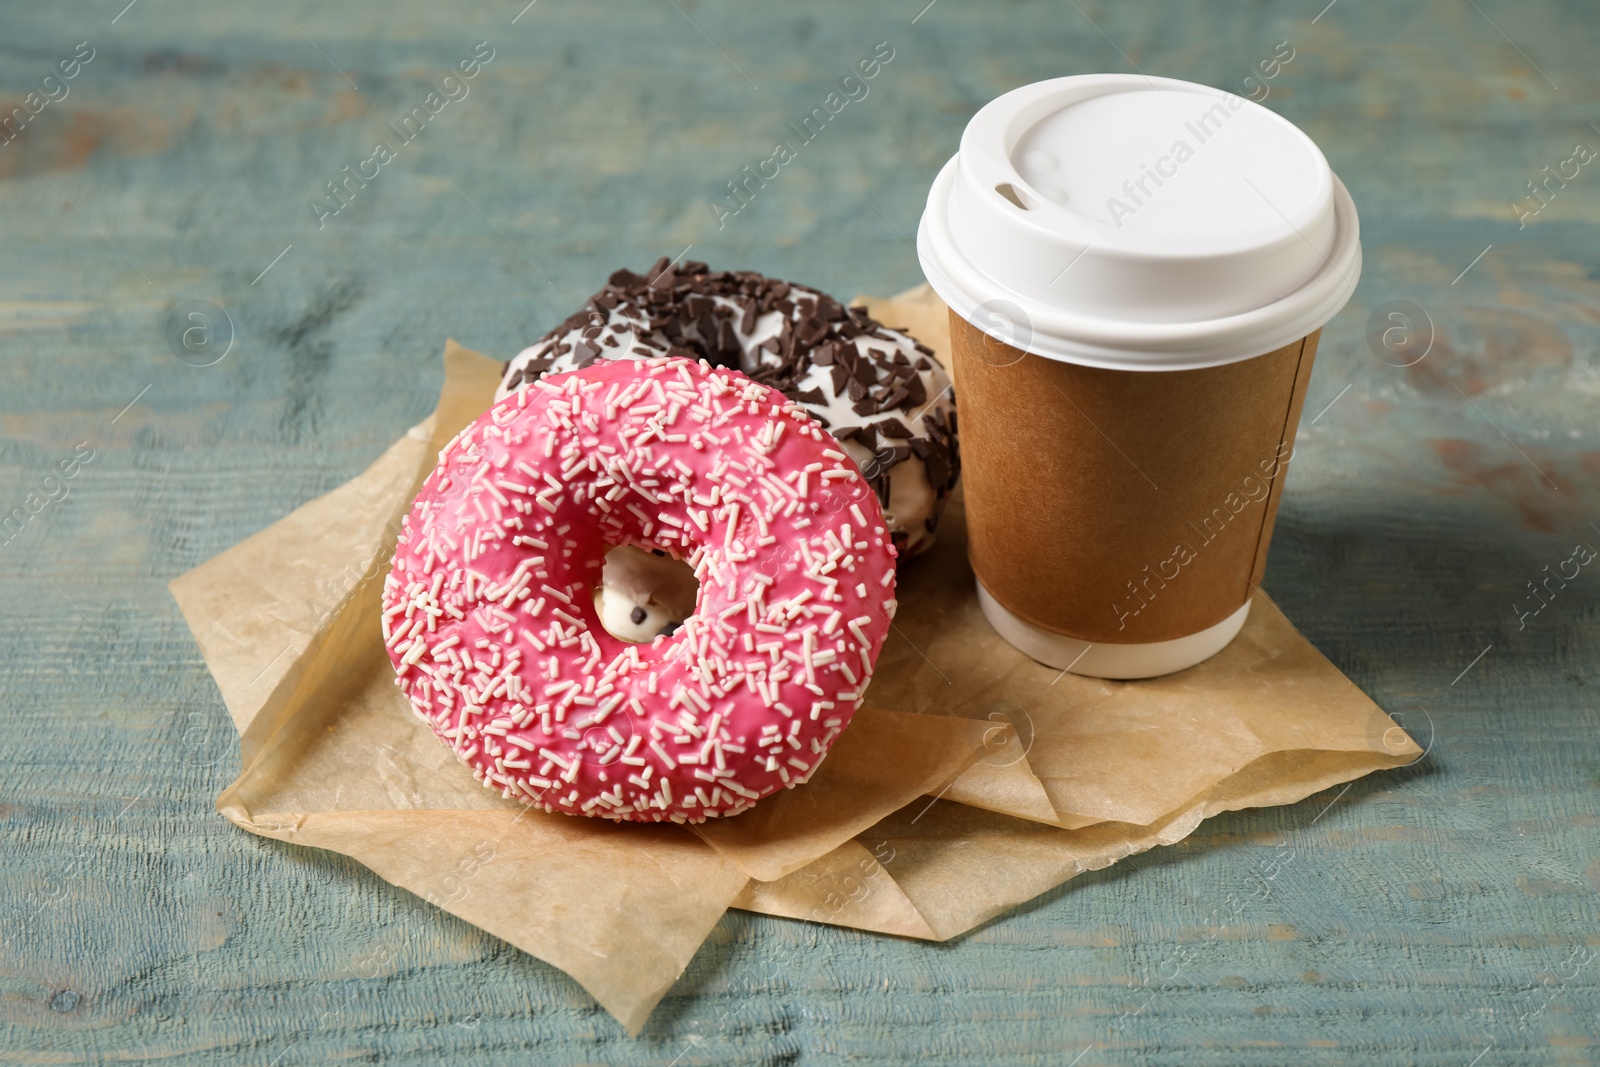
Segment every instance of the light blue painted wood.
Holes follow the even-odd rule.
[[[1582,540],[1600,546],[1600,431],[1596,430],[1600,175],[1587,165],[1521,228],[1511,205],[1580,141],[1597,147],[1595,12],[1575,3],[1041,3],[594,4],[342,4],[97,3],[0,6],[0,109],[8,113],[85,40],[94,56],[0,153],[0,515],[24,509],[0,547],[0,1058],[10,1062],[435,1063],[1068,1063],[1339,1063],[1587,1063],[1600,1056],[1600,745],[1598,572],[1587,567],[1521,628],[1514,605]],[[444,337],[506,356],[566,314],[613,268],[679,253],[805,280],[845,297],[919,282],[912,237],[926,186],[976,107],[1015,84],[1065,73],[1137,69],[1234,88],[1285,39],[1295,51],[1265,101],[1316,137],[1362,208],[1367,264],[1355,301],[1326,329],[1266,586],[1313,641],[1432,748],[1425,763],[1294,807],[1216,818],[1186,842],[1084,877],[954,944],[935,946],[731,913],[636,1042],[561,974],[387,885],[349,860],[246,836],[212,813],[212,798],[237,770],[231,728],[164,583],[358,470],[433,404]],[[881,40],[895,51],[877,78],[721,230],[709,204]],[[482,41],[494,51],[483,71],[321,229],[311,205]],[[1368,315],[1395,299],[1424,307],[1437,331],[1428,358],[1406,370],[1378,361],[1363,340]],[[162,335],[170,308],[197,299],[227,308],[234,348],[210,368],[177,360]],[[346,978],[377,947],[402,963],[375,981]],[[1204,922],[1229,893],[1249,904],[1220,936]],[[45,481],[84,443],[71,479]]]

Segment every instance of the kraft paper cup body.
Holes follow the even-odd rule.
[[[919,231],[919,255],[931,285],[949,305],[970,553],[984,614],[1002,635],[1033,658],[1078,673],[1111,678],[1149,677],[1192,666],[1223,648],[1244,624],[1252,588],[1261,578],[1321,328],[1348,298],[1361,269],[1355,206],[1313,142],[1294,126],[1258,105],[1202,85],[1142,76],[1087,75],[1024,86],[982,108],[933,186]]]
[[[952,339],[970,556],[986,616],[1011,643],[1051,665],[1105,677],[1144,677],[1189,667],[1223,648],[1244,623],[1251,587],[1260,581],[1318,338],[1317,331],[1261,357],[1202,368],[1156,373],[1110,370],[1036,356],[999,342],[951,312]]]

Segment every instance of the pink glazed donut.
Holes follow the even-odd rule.
[[[834,439],[799,406],[739,373],[684,359],[599,361],[582,370],[550,376],[501,400],[445,448],[404,523],[383,597],[382,629],[387,649],[410,705],[486,785],[541,809],[622,821],[693,822],[744,811],[765,795],[807,781],[854,713],[894,615],[895,551],[876,496]],[[626,643],[602,629],[593,595],[611,545],[663,549],[691,565],[700,581],[695,611],[677,632],[646,645]]]

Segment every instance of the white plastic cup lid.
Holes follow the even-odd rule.
[[[1294,125],[1266,108],[1215,88],[1173,79],[1097,73],[1025,85],[987,104],[968,123],[958,151],[932,185],[918,235],[919,258],[930,284],[959,316],[1010,345],[1048,358],[1117,369],[1176,370],[1227,363],[1273,351],[1319,328],[1346,303],[1360,274],[1361,256],[1356,208],[1315,143]]]

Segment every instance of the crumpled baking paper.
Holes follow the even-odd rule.
[[[1189,835],[1204,817],[1226,810],[1294,802],[1337,783],[1417,759],[1422,751],[1384,712],[1323,658],[1258,590],[1248,625],[1229,648],[1197,668],[1138,683],[1089,680],[1041,666],[1012,649],[982,621],[967,563],[959,491],[949,503],[934,550],[902,566],[898,617],[861,710],[809,784],[766,799],[746,814],[693,827],[622,825],[534,811],[483,787],[411,711],[395,685],[378,624],[379,593],[400,522],[442,445],[490,404],[502,365],[449,343],[440,406],[355,478],[171,583],[241,738],[241,774],[216,801],[219,812],[251,833],[344,853],[401,886],[568,973],[635,1035],[729,906],[932,941],[952,938],[1081,873]],[[925,286],[890,301],[868,301],[875,316],[946,352],[945,309]]]

